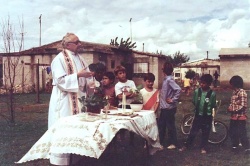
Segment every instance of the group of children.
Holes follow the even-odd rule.
[[[182,147],[179,146],[177,139],[177,135],[175,123],[175,116],[177,109],[177,105],[181,92],[181,88],[175,81],[172,75],[173,71],[173,65],[167,62],[163,65],[162,69],[164,76],[162,87],[160,91],[154,88],[153,86],[155,79],[154,74],[150,73],[146,74],[144,78],[144,88],[139,91],[143,97],[144,110],[151,110],[155,111],[160,110],[160,114],[158,119],[159,137],[161,145],[165,145],[165,140],[166,130],[167,128],[167,149],[174,149],[179,148],[180,152],[184,151],[192,146],[194,140],[199,130],[202,131],[200,148],[202,154],[206,154],[209,135],[211,129],[213,116],[212,110],[216,107],[216,94],[210,87],[213,81],[213,77],[209,74],[202,75],[200,79],[200,88],[195,89],[192,101],[195,107],[195,115],[190,133],[186,141]],[[233,94],[231,98],[231,102],[227,111],[231,113],[231,117],[229,129],[232,142],[232,150],[237,151],[240,142],[244,148],[246,153],[250,154],[249,143],[247,136],[246,123],[247,115],[246,117],[247,107],[247,94],[243,87],[243,79],[239,76],[233,76],[229,82],[233,90]],[[114,71],[115,75],[111,72],[106,72],[102,78],[102,83],[105,94],[109,96],[109,101],[112,106],[117,107],[115,106],[121,107],[122,96],[123,92],[126,95],[127,109],[135,94],[129,89],[136,89],[135,82],[126,78],[126,69],[122,66],[117,66]],[[118,81],[114,86],[115,78],[117,77]]]

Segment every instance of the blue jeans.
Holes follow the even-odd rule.
[[[167,144],[170,145],[172,144],[177,146],[178,142],[177,141],[177,135],[175,123],[175,116],[177,107],[172,109],[168,109],[170,110],[165,109],[161,109],[161,111],[159,119],[159,124],[158,122],[159,128],[159,133],[160,143],[163,144],[165,135],[166,133],[166,128],[168,129],[168,133]]]

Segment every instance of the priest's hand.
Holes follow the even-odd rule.
[[[78,79],[80,77],[86,77],[84,78],[92,77],[94,74],[94,72],[90,72],[85,70],[86,69],[81,69],[83,70],[80,70],[77,74]]]

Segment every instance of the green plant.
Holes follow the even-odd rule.
[[[140,94],[140,90],[144,87],[141,85],[139,85],[135,88],[137,89],[132,89],[130,90],[134,93],[133,102],[132,100],[131,104],[143,104],[143,98],[141,92]]]
[[[136,44],[136,42],[132,43],[132,40],[131,42],[129,37],[126,41],[124,40],[122,39],[124,38],[121,38],[120,43],[120,45],[117,41],[118,37],[114,38],[116,39],[111,39],[110,45],[112,45],[122,49],[132,49],[137,47]]]
[[[91,110],[101,109],[108,104],[108,100],[104,94],[102,93],[102,89],[100,87],[96,87],[94,93],[88,96],[87,97],[83,96],[80,98],[79,99],[80,103],[81,101],[82,106],[81,110],[82,112],[86,112],[86,109],[90,110],[91,113]]]

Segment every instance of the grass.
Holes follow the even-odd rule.
[[[249,156],[243,154],[243,149],[237,154],[231,153],[230,138],[224,144],[215,146],[216,145],[209,145],[209,153],[205,155],[200,154],[199,147],[199,135],[197,138],[193,148],[185,152],[179,152],[176,150],[170,150],[164,149],[163,151],[159,152],[152,156],[147,156],[145,149],[143,148],[144,144],[144,140],[140,136],[135,136],[135,141],[134,139],[135,146],[125,146],[125,149],[119,147],[115,149],[111,146],[104,153],[99,159],[87,158],[83,158],[77,165],[103,166],[107,165],[112,166],[120,165],[123,166],[127,165],[140,166],[144,165],[149,166],[162,166],[166,165],[175,166],[205,166],[209,165],[218,166],[227,166],[231,165],[244,166],[250,164],[250,160]],[[15,165],[14,162],[19,160],[44,133],[47,129],[48,101],[49,103],[50,94],[40,94],[40,104],[36,104],[36,94],[23,94],[15,96],[16,100],[15,99],[16,120],[15,124],[10,124],[0,117],[0,149],[1,147],[0,156],[0,165],[7,166]],[[178,132],[178,140],[181,145],[185,140],[185,136],[180,133],[180,122],[184,114],[190,113],[194,107],[191,102],[191,96],[187,96],[183,93],[180,99],[182,104],[178,106],[178,110],[176,116],[176,124]],[[223,100],[217,118],[224,122],[228,125],[229,119],[229,114],[225,113],[232,93],[228,91],[217,91],[217,99]],[[50,165],[48,160],[36,160],[18,165],[25,166],[43,166]],[[6,96],[0,96],[1,112],[6,114]],[[250,128],[248,128],[248,136],[250,136]],[[249,119],[247,124],[249,127]]]

